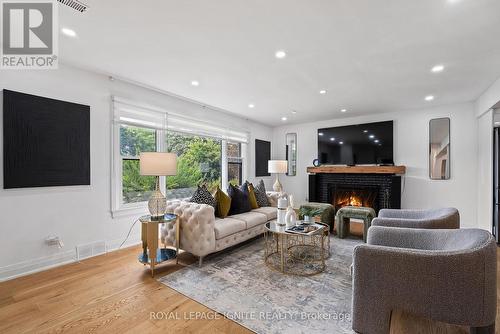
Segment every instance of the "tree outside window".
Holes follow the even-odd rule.
[[[166,179],[168,199],[191,197],[198,185],[205,183],[210,192],[214,192],[218,186],[221,188],[222,140],[218,139],[169,131],[164,136],[160,136],[160,130],[132,126],[121,124],[120,129],[120,153],[122,161],[122,198],[123,204],[142,202],[147,201],[155,187],[155,176],[141,176],[139,166],[139,153],[157,151],[157,147],[165,147],[167,152],[177,153],[177,174]],[[227,151],[226,151],[229,175],[229,181],[235,184],[240,184],[242,177],[241,143],[227,143]],[[159,138],[165,138],[165,143],[158,143]]]
[[[122,200],[124,204],[142,202],[147,201],[155,187],[155,178],[152,176],[140,176],[139,155],[142,152],[147,152],[156,151],[156,131],[151,129],[137,127],[125,125],[120,125],[120,152],[122,163]]]
[[[221,178],[222,144],[221,140],[212,138],[197,136],[174,132],[168,132],[166,137],[167,145],[167,151],[176,153],[178,157],[177,164],[177,175],[168,177],[167,182],[167,190],[168,198],[179,198],[191,196],[199,184],[205,184],[210,192],[214,192],[217,186],[221,187]]]

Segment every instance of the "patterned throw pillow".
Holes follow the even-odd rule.
[[[214,195],[217,204],[216,205],[216,209],[215,213],[216,217],[223,218],[227,217],[229,213],[231,206],[231,198],[227,195],[218,187]]]
[[[250,204],[252,209],[256,209],[259,208],[255,194],[255,190],[254,189],[253,184],[247,181],[246,184],[248,188],[249,194],[249,198]]]
[[[270,206],[266,193],[265,185],[263,180],[260,180],[258,184],[254,189],[255,196],[259,207],[266,207]]]
[[[228,188],[228,194],[231,198],[231,207],[229,213],[231,215],[243,213],[251,211],[251,208],[248,196],[249,195],[247,187],[238,188],[230,184]]]
[[[203,186],[199,186],[193,195],[190,200],[190,202],[201,204],[206,204],[212,206],[215,210],[216,208],[216,201],[209,191],[208,190],[204,184]]]

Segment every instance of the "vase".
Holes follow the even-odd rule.
[[[289,228],[295,226],[297,218],[296,213],[292,206],[289,206],[287,209],[285,219],[287,228]]]
[[[297,216],[295,211],[293,207],[293,197],[291,194],[289,197],[288,206],[285,217],[285,220],[287,228],[288,228],[292,227],[296,225]]]
[[[280,198],[278,199],[277,214],[277,225],[282,226],[286,225],[286,218],[287,206],[288,202],[286,198]]]

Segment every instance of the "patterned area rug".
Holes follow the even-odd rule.
[[[358,239],[340,239],[331,236],[331,255],[327,262],[326,272],[310,277],[301,277],[285,275],[268,268],[263,261],[263,239],[259,239],[238,247],[207,258],[201,268],[194,264],[161,278],[160,282],[257,333],[354,333],[351,328],[351,301],[352,287],[350,275],[353,248],[362,241]]]

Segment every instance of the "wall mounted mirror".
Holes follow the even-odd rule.
[[[432,119],[429,124],[429,175],[432,180],[446,180],[450,179],[450,119],[448,118],[441,118],[437,119]]]
[[[288,162],[288,170],[287,175],[290,176],[296,176],[297,168],[297,134],[295,133],[287,133],[286,136],[286,159]]]

